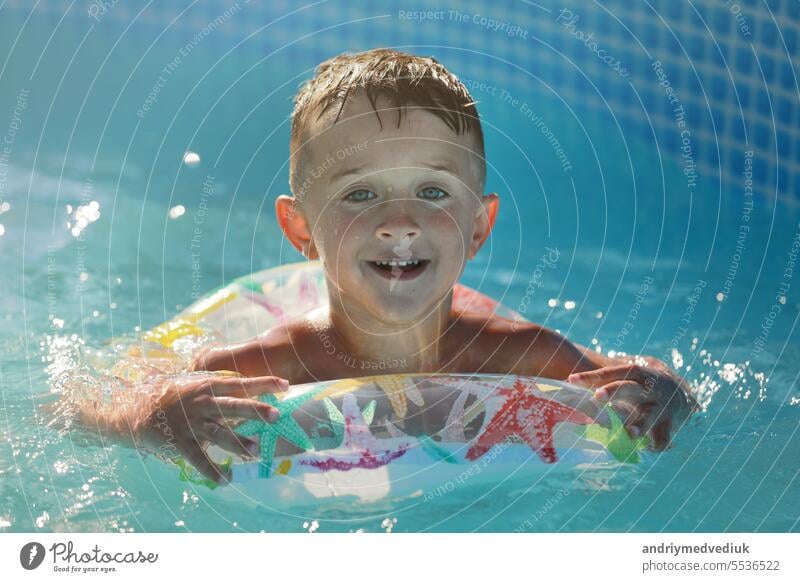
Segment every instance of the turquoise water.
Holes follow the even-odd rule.
[[[541,94],[521,96],[556,135],[571,164],[568,171],[529,113],[490,94],[477,95],[486,125],[489,187],[501,194],[501,213],[489,244],[466,270],[462,281],[580,342],[605,350],[661,356],[684,372],[705,407],[676,438],[672,449],[635,466],[582,468],[529,483],[503,482],[485,490],[465,486],[433,499],[393,499],[379,505],[344,504],[312,512],[277,506],[254,510],[178,481],[174,469],[120,446],[98,447],[74,432],[62,434],[48,426],[39,406],[54,400],[52,387],[59,374],[82,364],[81,351],[166,320],[202,293],[247,272],[302,259],[283,242],[272,212],[274,197],[285,191],[289,101],[299,72],[242,55],[206,76],[214,48],[201,48],[174,74],[144,116],[137,115],[172,48],[156,45],[136,69],[136,47],[93,35],[78,49],[56,36],[44,59],[11,59],[0,106],[2,131],[21,98],[20,121],[3,184],[0,247],[0,387],[0,531],[789,531],[797,531],[800,514],[800,417],[798,319],[800,284],[795,277],[800,214],[796,208],[759,195],[749,210],[741,189],[721,190],[715,179],[702,179],[690,190],[681,166],[662,157],[652,143],[622,133],[610,113],[575,110]],[[30,25],[18,51],[45,44],[50,28]],[[182,163],[187,150],[201,157],[196,167]],[[548,249],[558,250],[558,261],[541,266]]]

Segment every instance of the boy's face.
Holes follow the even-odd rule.
[[[321,257],[328,282],[341,292],[344,306],[357,306],[385,323],[413,322],[428,315],[456,284],[467,260],[475,254],[487,236],[498,198],[482,195],[479,157],[475,152],[475,140],[471,134],[456,135],[440,118],[420,108],[404,111],[398,128],[396,111],[380,101],[382,127],[367,97],[357,96],[349,100],[338,122],[331,125],[334,113],[324,116],[307,130],[308,139],[298,160],[294,210],[288,209],[292,199],[283,196],[277,205],[279,218],[289,239],[310,258]]]

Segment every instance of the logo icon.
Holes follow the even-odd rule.
[[[29,542],[23,546],[20,552],[20,562],[23,568],[27,570],[33,570],[40,566],[45,557],[45,549],[43,545],[37,542]]]

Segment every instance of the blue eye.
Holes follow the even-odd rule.
[[[449,197],[449,194],[440,188],[436,187],[426,187],[421,190],[417,195],[419,197],[428,200],[438,200],[443,199]]]
[[[375,198],[376,196],[373,192],[363,189],[358,189],[360,190],[355,190],[346,195],[344,199],[354,202],[361,202]]]

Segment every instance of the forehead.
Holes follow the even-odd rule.
[[[476,137],[468,133],[458,134],[441,119],[428,110],[411,106],[403,109],[398,120],[398,110],[388,99],[378,99],[375,109],[365,95],[355,95],[348,100],[338,120],[334,121],[338,112],[338,107],[333,107],[318,119],[310,122],[305,131],[302,160],[313,165],[334,158],[336,167],[356,165],[368,159],[381,161],[384,166],[409,167],[420,161],[449,161],[465,172],[468,164],[474,161],[477,148]]]

